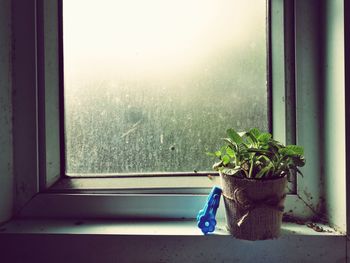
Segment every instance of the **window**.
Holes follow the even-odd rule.
[[[267,53],[267,5],[266,0],[251,1],[239,0],[230,1],[192,0],[173,1],[169,0],[118,0],[85,1],[63,1],[64,87],[65,109],[66,169],[68,175],[82,176],[87,175],[163,174],[207,172],[211,170],[212,161],[204,152],[216,150],[221,143],[219,138],[225,136],[225,129],[232,127],[241,131],[255,126],[263,130],[269,130],[268,117]]]
[[[37,1],[36,5],[28,1],[25,6],[16,2],[13,7],[14,51],[15,50],[13,67],[15,76],[13,86],[16,91],[13,99],[14,117],[14,163],[16,178],[16,206],[21,207],[27,204],[20,214],[24,216],[72,217],[76,216],[93,217],[131,217],[194,218],[205,200],[207,192],[216,181],[217,177],[197,176],[183,176],[148,178],[144,177],[123,178],[87,177],[66,177],[64,166],[64,149],[59,149],[64,144],[63,127],[62,96],[60,86],[63,82],[63,65],[60,44],[63,30],[60,26],[62,1]],[[286,211],[306,217],[311,217],[314,213],[312,208],[318,206],[322,200],[319,186],[321,171],[319,163],[321,153],[319,129],[322,118],[317,102],[318,94],[318,80],[317,61],[308,50],[318,39],[305,37],[304,26],[318,29],[316,21],[314,25],[308,22],[309,12],[316,11],[309,6],[305,9],[306,2],[295,2],[298,18],[295,24],[297,38],[295,50],[297,59],[295,66],[297,72],[296,81],[296,117],[297,123],[295,131],[297,142],[307,146],[308,166],[303,170],[308,176],[299,179],[296,191],[287,197]],[[286,77],[288,61],[285,52],[289,42],[285,41],[285,29],[294,23],[284,23],[284,14],[290,12],[291,8],[285,8],[284,1],[271,0],[268,15],[269,58],[268,58],[272,108],[270,124],[274,135],[277,139],[284,141],[289,127],[286,123]],[[159,182],[163,179],[164,184]]]

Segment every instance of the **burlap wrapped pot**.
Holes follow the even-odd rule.
[[[286,177],[270,179],[255,179],[241,178],[230,175],[221,174],[222,187],[226,214],[227,228],[232,235],[239,239],[252,240],[256,240],[271,239],[279,237],[282,220],[283,210],[283,206],[285,198],[285,192],[287,181]]]

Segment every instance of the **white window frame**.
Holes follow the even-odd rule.
[[[88,185],[94,180],[107,183],[102,185],[117,185],[116,178],[108,179],[62,179],[61,161],[63,157],[59,147],[63,142],[60,111],[59,86],[62,79],[62,65],[59,60],[60,56],[58,47],[60,30],[59,23],[60,0],[38,1],[13,1],[14,63],[13,61],[14,77],[13,85],[16,92],[13,96],[14,120],[14,169],[16,194],[15,203],[16,215],[21,218],[31,217],[56,218],[78,217],[91,218],[105,217],[112,218],[129,217],[138,218],[194,218],[206,199],[206,194],[213,184],[218,183],[217,178],[213,180],[207,177],[197,177],[199,187],[191,187],[191,181],[180,183],[177,188],[169,189],[159,187],[128,189],[101,186],[99,189]],[[309,219],[318,214],[322,197],[319,190],[321,172],[318,163],[320,159],[319,148],[321,138],[317,136],[320,118],[316,100],[317,72],[312,72],[309,68],[314,66],[316,59],[311,56],[309,62],[298,60],[299,53],[308,43],[316,40],[311,37],[303,42],[296,42],[296,119],[295,135],[297,143],[305,146],[305,154],[307,158],[307,164],[303,171],[305,177],[298,177],[296,193],[287,195],[285,212],[300,218]],[[272,0],[269,3],[271,7],[271,50],[272,120],[273,134],[275,138],[284,142],[288,140],[288,130],[286,122],[286,80],[291,69],[286,67],[285,38],[284,1]],[[309,77],[297,75],[308,66]],[[51,186],[59,181],[66,189]],[[296,33],[303,25],[301,20],[301,24],[295,23]],[[308,105],[304,105],[304,101],[309,101]],[[84,186],[78,188],[74,184]],[[296,8],[296,18],[299,13]],[[65,183],[61,180],[71,180]]]

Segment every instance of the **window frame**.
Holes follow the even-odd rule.
[[[13,33],[16,40],[14,44],[15,56],[13,68],[15,77],[14,84],[15,93],[13,102],[14,112],[14,165],[16,180],[15,185],[16,189],[15,210],[19,217],[44,217],[59,218],[76,217],[93,218],[102,217],[118,218],[122,217],[145,218],[194,218],[206,199],[206,194],[214,183],[204,175],[199,187],[184,186],[174,190],[162,187],[143,189],[139,188],[132,191],[108,189],[109,180],[119,180],[115,178],[106,179],[106,184],[99,189],[87,189],[89,178],[71,179],[64,178],[64,157],[62,147],[64,138],[63,131],[63,115],[61,111],[63,94],[59,86],[63,81],[63,58],[59,45],[62,28],[59,21],[62,8],[62,0],[45,1],[41,0],[26,1],[26,7],[15,0],[13,6],[14,18]],[[305,145],[306,142],[320,140],[313,137],[318,127],[318,115],[317,102],[314,101],[317,91],[297,74],[298,70],[310,65],[298,61],[298,50],[304,48],[308,44],[295,42],[296,58],[294,72],[293,55],[286,47],[290,42],[285,40],[295,33],[287,28],[294,28],[294,21],[286,20],[284,14],[295,15],[286,6],[294,6],[294,1],[269,0],[271,23],[269,29],[271,58],[269,59],[270,67],[272,102],[271,122],[274,137],[283,142],[291,142],[290,127],[286,117],[290,111],[288,93],[294,90],[293,83],[289,80],[295,76],[296,91],[296,116],[295,139],[298,144]],[[318,143],[308,144],[305,154],[308,158],[308,163],[303,172],[308,175],[299,179],[295,193],[287,196],[285,212],[303,219],[311,218],[319,213],[318,209],[321,199],[318,187],[320,183],[318,161],[321,157],[312,153],[319,151]],[[80,187],[68,188],[64,181],[75,180]],[[298,98],[311,101],[309,108],[305,109]],[[300,25],[295,22],[296,34]],[[17,79],[27,80],[24,84]],[[218,216],[224,216],[222,210]],[[20,189],[24,184],[26,189]],[[309,130],[302,128],[308,126]],[[289,35],[284,35],[288,31]]]

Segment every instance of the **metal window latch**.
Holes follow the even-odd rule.
[[[204,234],[206,234],[210,232],[214,232],[216,224],[217,223],[215,218],[217,210],[218,206],[219,208],[220,199],[222,191],[220,188],[215,186],[211,191],[208,197],[205,205],[203,209],[199,211],[198,215],[197,216],[197,225],[201,230]]]

